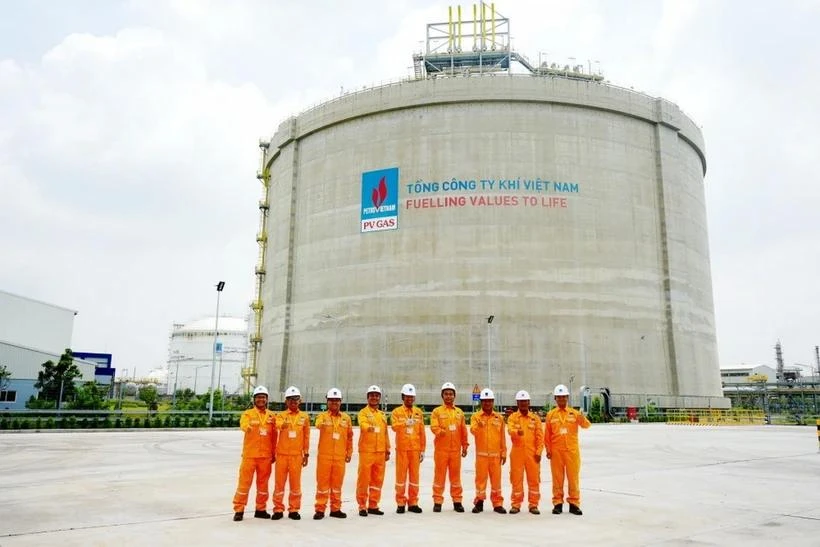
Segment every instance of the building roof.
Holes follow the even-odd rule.
[[[78,311],[74,309],[35,299],[26,296],[20,295],[6,291],[0,289],[0,294],[2,294],[16,298],[39,304],[66,311],[69,311],[77,315]]]

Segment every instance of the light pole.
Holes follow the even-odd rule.
[[[494,319],[494,315],[489,315],[487,319],[487,333],[488,369],[488,383],[487,387],[492,389],[492,373],[491,350],[491,325]]]
[[[119,405],[120,409],[122,408],[123,394],[124,384],[123,386],[124,381],[126,378],[128,373],[128,369],[126,368],[124,369],[123,370],[123,377],[120,381],[119,396]]]
[[[336,349],[338,337],[338,328],[342,320],[330,314],[323,314],[323,318],[336,321],[334,328],[334,338],[332,348],[332,359],[334,370],[334,376],[333,387],[338,387],[338,364],[336,358]]]
[[[194,358],[180,355],[178,351],[175,352],[176,358],[174,360],[176,364],[175,369],[175,376],[173,388],[172,401],[172,410],[175,410],[176,393],[178,389],[178,385],[179,365],[180,361],[192,360]]]
[[[195,367],[195,373],[194,380],[195,378],[194,387],[194,395],[198,394],[197,393],[198,374],[198,370],[202,368],[204,368],[210,366],[210,365],[205,364],[207,365],[202,365]]]
[[[214,340],[212,350],[212,359],[210,385],[209,417],[209,422],[212,421],[213,415],[214,388],[217,346],[218,325],[219,315],[220,297],[225,285],[225,281],[219,281],[216,286],[217,293],[216,312],[214,332]]]
[[[588,387],[587,382],[587,352],[590,348],[586,343],[577,341],[565,341],[566,343],[571,344],[577,345],[581,347],[582,356],[582,370],[581,385],[584,387]],[[571,405],[571,399],[570,402]]]

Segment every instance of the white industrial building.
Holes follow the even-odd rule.
[[[763,382],[776,382],[777,378],[777,374],[775,369],[766,365],[759,365],[755,366],[731,367],[728,368],[720,368],[721,380],[724,385],[731,384],[744,384],[751,383],[751,377],[755,376],[758,377],[763,376],[766,378]]]
[[[191,389],[199,394],[208,392],[211,384],[211,368],[214,364],[214,385],[228,393],[235,393],[240,391],[242,385],[241,376],[242,370],[246,365],[248,350],[248,322],[246,318],[226,316],[220,316],[218,322],[218,332],[216,336],[216,351],[214,351],[216,322],[214,317],[195,320],[184,324],[174,324],[170,337],[169,348],[167,394],[173,394],[175,390]]]
[[[0,388],[0,410],[10,410],[23,409],[27,400],[39,391],[33,386],[43,363],[49,360],[57,362],[66,349],[71,347],[74,317],[78,313],[74,310],[6,292],[0,290],[0,365],[5,366],[11,374],[11,378],[7,385]],[[75,363],[83,375],[76,382],[81,383],[95,380],[95,363],[75,359]]]

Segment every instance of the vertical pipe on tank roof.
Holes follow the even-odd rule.
[[[477,45],[477,5],[473,3],[473,21],[474,25],[473,32],[473,51],[476,51]]]
[[[481,8],[481,45],[480,50],[484,51],[486,47],[485,39],[486,31],[486,5],[482,1]]]
[[[494,3],[495,2],[491,3],[491,27],[492,37],[491,41],[492,45],[492,49],[495,50],[495,14]]]
[[[457,48],[460,53],[462,50],[462,21],[461,8],[460,4],[457,8],[458,20],[458,26],[457,35],[458,37],[457,42]]]
[[[452,6],[448,6],[448,53],[453,51],[452,47],[453,41],[453,23],[452,10]]]

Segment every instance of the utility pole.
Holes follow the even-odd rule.
[[[219,281],[216,286],[217,293],[216,312],[214,332],[214,338],[212,350],[212,360],[210,386],[209,417],[209,422],[211,422],[213,418],[214,385],[215,377],[217,346],[218,327],[219,313],[220,297],[225,285],[225,281]]]
[[[487,340],[488,362],[488,383],[487,387],[492,390],[492,373],[491,350],[491,325],[494,319],[494,315],[489,315],[487,319]]]

